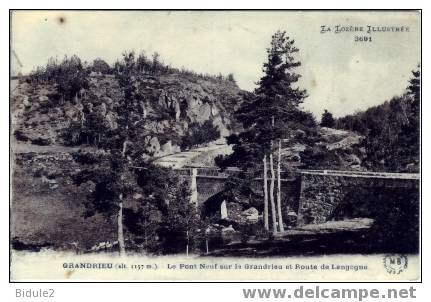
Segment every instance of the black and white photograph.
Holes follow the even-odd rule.
[[[420,279],[421,187],[421,11],[352,11],[260,10],[206,11],[130,10],[126,11],[52,10],[10,10],[10,277],[12,281],[31,280],[111,280],[263,280],[413,281]]]

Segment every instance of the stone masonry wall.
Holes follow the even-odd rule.
[[[318,174],[301,174],[301,185],[299,201],[298,216],[298,225],[323,223],[328,220],[335,209],[343,200],[348,193],[357,188],[391,188],[419,189],[419,179],[398,179],[370,177],[353,177],[342,175]]]
[[[300,197],[298,213],[298,224],[300,225],[312,223],[323,223],[341,201],[343,197],[343,187],[339,177],[335,176],[309,175],[302,175]]]

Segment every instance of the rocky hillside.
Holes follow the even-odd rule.
[[[244,93],[238,88],[234,82],[200,78],[196,76],[179,76],[174,73],[157,76],[144,75],[139,79],[144,86],[142,102],[142,113],[147,121],[142,125],[143,143],[153,155],[160,156],[179,151],[183,137],[188,135],[191,127],[197,127],[207,121],[218,128],[221,136],[228,135],[236,126],[232,120],[231,114],[241,100]],[[14,85],[11,102],[12,118],[12,130],[15,137],[18,141],[37,145],[67,145],[92,144],[78,133],[73,133],[72,125],[85,123],[95,116],[102,119],[102,123],[112,130],[117,127],[117,116],[114,109],[122,94],[118,81],[113,74],[102,74],[93,72],[88,77],[88,88],[81,89],[74,99],[69,101],[62,101],[56,84],[35,84],[29,80],[22,80]]]
[[[101,241],[115,241],[115,224],[98,215],[90,218],[84,218],[85,209],[83,203],[92,192],[93,188],[74,184],[71,176],[83,167],[73,160],[72,154],[82,148],[92,151],[97,150],[90,136],[79,127],[85,126],[92,121],[96,121],[105,126],[107,130],[115,132],[118,124],[117,105],[123,96],[119,81],[112,73],[93,73],[87,75],[88,84],[72,99],[63,98],[58,84],[46,81],[36,82],[29,77],[13,81],[11,87],[11,123],[13,172],[12,177],[12,223],[11,228],[12,242],[14,249],[37,250],[46,246],[68,250],[73,249],[86,250]],[[151,156],[159,157],[180,151],[184,141],[195,131],[209,124],[216,126],[221,136],[229,134],[236,126],[230,115],[245,94],[231,81],[181,74],[170,73],[155,76],[143,74],[139,80],[143,87],[142,108],[141,115],[146,119],[139,129],[139,138],[138,143],[143,145]]]
[[[293,143],[288,140],[284,140],[282,151],[282,157],[285,163],[285,169],[290,169],[298,167],[306,169],[321,169],[344,170],[352,170],[361,171],[366,170],[362,164],[366,156],[365,150],[361,145],[364,137],[356,133],[351,131],[335,129],[323,127],[319,127],[317,133],[316,141],[312,144],[300,143]]]
[[[36,84],[28,79],[13,82],[12,89],[11,107],[13,140],[12,215],[11,231],[15,249],[37,250],[46,246],[68,250],[73,249],[88,250],[100,241],[115,241],[115,224],[99,215],[89,218],[84,218],[85,209],[82,201],[87,199],[94,189],[90,186],[75,186],[71,176],[83,169],[73,158],[72,153],[83,147],[92,150],[92,142],[76,135],[72,126],[85,124],[96,116],[111,130],[116,130],[118,118],[115,108],[122,96],[119,80],[110,74],[93,73],[88,76],[88,87],[80,90],[76,97],[70,100],[62,100],[57,85],[45,83]],[[142,75],[141,81],[144,85],[142,104],[142,114],[146,119],[141,128],[142,143],[154,157],[159,157],[158,162],[161,166],[202,165],[214,165],[214,157],[221,154],[225,155],[232,151],[231,146],[223,145],[223,140],[204,146],[196,146],[184,150],[180,150],[185,137],[189,136],[191,128],[209,121],[220,130],[221,136],[226,136],[238,127],[232,119],[232,114],[247,93],[238,89],[234,82],[200,78],[196,76],[166,74],[157,76]],[[319,140],[312,144],[293,144],[289,141],[284,141],[282,154],[286,168],[299,167],[313,168],[313,164],[322,168],[359,169],[361,163],[359,145],[361,137],[349,131],[319,128]]]

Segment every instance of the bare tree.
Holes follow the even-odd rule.
[[[281,200],[281,139],[279,139],[278,149],[278,153],[277,172],[277,206],[278,216],[279,228],[280,232],[284,232],[284,228],[282,215]]]
[[[263,167],[264,171],[263,176],[264,185],[263,183],[264,193],[264,215],[263,213],[264,219],[264,228],[267,230],[269,230],[269,226],[268,207],[268,197],[267,178],[267,164],[266,155],[264,155],[263,160]]]
[[[117,224],[117,228],[118,232],[117,236],[119,245],[120,255],[123,256],[124,256],[126,252],[125,249],[124,231],[123,228],[123,194],[120,194],[119,197],[119,207]]]
[[[277,231],[277,220],[275,203],[274,198],[275,177],[275,174],[273,160],[273,155],[271,151],[270,156],[270,169],[271,173],[270,188],[270,196],[271,210],[272,222],[273,232],[276,233]]]

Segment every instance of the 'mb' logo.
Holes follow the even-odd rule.
[[[385,255],[384,259],[383,257],[383,262],[386,269],[390,274],[399,274],[407,268],[408,264],[408,260],[406,256],[404,255]]]

